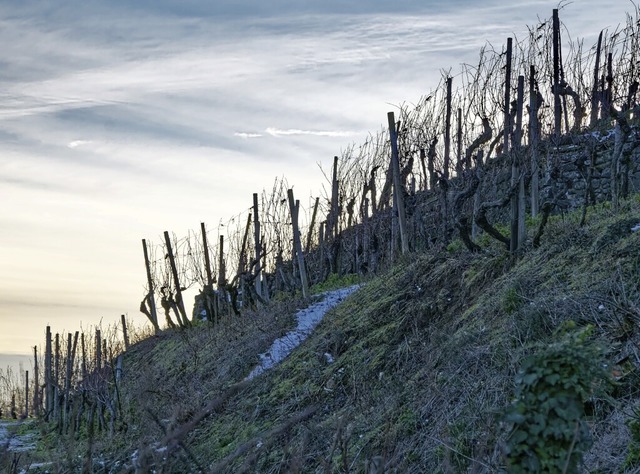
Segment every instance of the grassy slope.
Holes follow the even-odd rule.
[[[115,439],[99,439],[94,449],[109,458],[126,462],[134,450],[141,449],[141,463],[165,466],[165,473],[196,469],[196,464],[210,472],[362,472],[378,463],[398,472],[492,472],[504,465],[500,448],[507,433],[500,416],[513,394],[513,379],[523,356],[529,353],[534,342],[552,342],[555,330],[567,320],[594,325],[598,335],[612,351],[607,355],[612,365],[628,356],[621,369],[625,373],[614,391],[615,402],[594,399],[589,414],[595,445],[586,457],[589,468],[613,473],[623,465],[630,439],[625,422],[637,404],[640,304],[640,232],[632,233],[629,228],[640,222],[640,204],[637,199],[626,203],[618,215],[603,207],[590,212],[586,225],[580,228],[574,215],[552,218],[539,249],[528,249],[523,257],[513,264],[500,246],[489,243],[484,253],[473,255],[452,245],[449,252],[409,256],[389,273],[373,279],[325,318],[312,337],[278,367],[247,384],[235,385],[254,367],[255,356],[291,325],[295,306],[281,304],[274,313],[244,316],[225,329],[200,327],[147,340],[125,356],[126,380],[122,388],[123,406],[129,424]],[[221,402],[205,419],[183,434],[179,430],[216,398]],[[155,450],[153,442],[171,440],[173,454]],[[335,362],[328,363],[324,353],[330,353]]]

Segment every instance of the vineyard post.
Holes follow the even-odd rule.
[[[391,146],[391,156],[393,176],[394,188],[393,194],[394,198],[394,203],[397,210],[400,234],[401,246],[402,255],[408,253],[408,238],[406,228],[404,201],[403,191],[401,183],[398,151],[397,136],[395,121],[394,112],[388,112],[388,122]]]
[[[206,284],[207,288],[211,288],[213,280],[212,276],[210,258],[208,245],[206,231],[205,223],[201,221],[201,230],[203,250],[205,263]]]
[[[130,343],[129,342],[128,332],[126,322],[126,318],[124,314],[122,314],[121,317],[121,322],[123,334],[123,338],[125,347],[125,351],[128,351]]]
[[[29,370],[25,371],[25,417],[29,416]]]
[[[535,65],[530,65],[529,90],[529,115],[529,136],[531,155],[531,217],[537,217],[539,210],[539,167],[538,146],[539,134],[538,111],[538,98],[535,75]]]
[[[607,56],[607,74],[605,79],[607,84],[606,90],[604,94],[605,99],[603,102],[603,116],[609,117],[611,115],[610,108],[613,103],[613,65],[612,67],[613,59],[613,53],[609,52]]]
[[[593,80],[593,84],[591,100],[591,107],[590,126],[594,127],[598,119],[598,115],[600,103],[601,95],[599,88],[600,60],[603,35],[603,31],[600,31],[597,44],[595,62]]]
[[[319,197],[316,197],[312,214],[312,217],[309,229],[308,230],[307,238],[305,248],[305,253],[307,254],[310,252],[313,234],[314,232],[316,218],[319,205]]]
[[[328,221],[324,221],[320,223],[319,230],[319,246],[320,252],[319,273],[319,277],[321,281],[324,277],[325,273],[324,269],[325,265],[325,229]]]
[[[237,274],[239,279],[238,284],[238,289],[242,294],[244,299],[246,288],[245,289],[246,281],[242,276],[247,270],[246,268],[247,262],[247,244],[249,232],[251,226],[252,214],[248,213],[247,220],[240,248],[239,256],[238,261],[239,259]]]
[[[255,275],[255,289],[258,296],[262,297],[263,294],[262,289],[262,282],[261,261],[262,257],[261,252],[261,230],[259,216],[258,197],[258,193],[253,193],[253,209],[254,231],[254,246],[256,266]]]
[[[552,21],[553,35],[553,85],[554,107],[554,135],[556,140],[560,137],[561,131],[561,117],[560,82],[560,29],[558,9],[553,9],[553,17]]]
[[[64,407],[62,419],[63,420],[62,427],[63,432],[65,432],[68,425],[68,419],[70,403],[69,399],[70,395],[71,380],[73,363],[72,348],[72,334],[68,332],[67,345],[67,358],[65,382],[64,401]]]
[[[171,243],[169,232],[165,230],[164,235],[165,243],[170,264],[176,292],[176,301],[180,315],[182,319],[182,326],[189,326],[189,320],[187,316],[182,295],[181,285],[180,285],[176,262]]]
[[[472,224],[472,240],[476,240],[478,236],[479,232],[479,227],[476,221],[475,217],[478,213],[481,203],[481,188],[479,185],[474,196],[473,210],[473,214],[474,218]],[[482,172],[484,155],[484,151],[481,147],[478,151],[476,159],[476,174],[480,182],[482,182]]]
[[[452,78],[448,76],[446,84],[447,89],[446,94],[446,106],[445,123],[444,152],[443,175],[445,179],[449,179],[450,155],[451,133],[451,117],[452,87]]]
[[[38,355],[37,346],[34,346],[34,378],[33,409],[35,417],[39,417],[40,413],[40,405],[39,378],[39,374]]]
[[[504,103],[504,120],[503,143],[503,153],[506,155],[509,151],[509,141],[511,130],[510,100],[511,90],[511,78],[512,56],[512,38],[507,38],[506,63],[505,80]]]
[[[55,338],[54,368],[54,372],[53,395],[53,413],[54,419],[57,419],[59,414],[59,384],[60,376],[59,370],[60,362],[60,348],[59,333],[56,333]]]
[[[160,332],[155,301],[155,294],[151,272],[151,269],[146,241],[145,239],[142,239],[142,243],[144,256],[147,279],[148,286],[149,290],[147,297],[148,302],[153,326],[156,334]]]
[[[303,298],[306,299],[308,295],[308,283],[304,260],[298,223],[298,212],[296,206],[292,189],[288,189],[287,193],[293,230],[293,234],[294,246],[298,264],[300,276]]]
[[[219,239],[219,249],[218,276],[218,295],[219,303],[218,302],[219,309],[226,300],[226,270],[224,260],[224,236],[220,234]]]
[[[339,193],[338,170],[338,156],[334,156],[332,176],[332,192],[330,214],[330,218],[327,219],[327,223],[326,236],[328,240],[336,237],[338,233],[339,209]]]
[[[53,353],[51,349],[51,326],[47,326],[47,333],[45,342],[44,363],[44,381],[46,394],[45,395],[45,421],[49,421],[49,417],[53,409]]]
[[[522,165],[521,161],[522,157],[522,128],[524,101],[524,76],[519,74],[517,86],[517,105],[516,122],[517,126],[516,133],[516,143],[514,159],[517,163],[517,172],[519,176],[519,190],[517,200],[517,204],[518,208],[517,215],[518,236],[517,249],[522,249],[526,239],[526,226],[525,222],[526,208],[526,199],[524,175],[521,171]]]
[[[457,170],[459,175],[461,173],[465,166],[469,166],[469,164],[465,164],[463,155],[462,146],[462,132],[463,134],[462,125],[462,109],[458,107],[457,112]]]

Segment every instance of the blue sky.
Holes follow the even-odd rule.
[[[446,2],[412,1],[215,1],[74,1],[51,2],[29,0],[0,3],[0,229],[0,353],[14,352],[29,353],[32,345],[41,344],[47,323],[57,332],[73,331],[99,322],[112,323],[124,312],[144,323],[138,308],[145,281],[140,239],[160,242],[164,229],[181,236],[204,220],[210,228],[251,207],[251,194],[270,187],[277,176],[286,176],[304,205],[319,194],[323,178],[317,163],[327,168],[334,154],[380,129],[393,105],[417,100],[438,84],[442,70],[457,70],[461,62],[475,62],[480,47],[488,41],[500,48],[510,34],[524,37],[526,25],[549,15],[557,3],[544,1],[513,2],[453,0]],[[586,37],[590,47],[599,30],[622,23],[633,4],[620,0],[606,6],[595,0],[578,0],[564,7],[560,15],[574,37]]]

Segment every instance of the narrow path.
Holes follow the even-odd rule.
[[[260,362],[244,380],[250,380],[261,374],[274,366],[283,360],[299,345],[309,336],[328,311],[338,305],[341,301],[360,287],[360,285],[355,285],[349,287],[323,293],[319,296],[323,299],[296,313],[297,327],[284,336],[275,340],[267,352],[259,354]]]
[[[0,421],[0,447],[6,447],[9,452],[22,452],[34,450],[36,446],[35,434],[31,433],[20,435],[16,435],[11,433],[12,430],[25,422],[19,421],[8,421]]]

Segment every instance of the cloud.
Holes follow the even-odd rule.
[[[236,136],[245,139],[255,138],[259,138],[263,136],[263,135],[259,133],[239,132],[234,132],[234,136]]]
[[[346,131],[325,131],[311,130],[289,129],[284,130],[272,127],[269,127],[264,131],[268,134],[275,137],[286,136],[301,135],[305,135],[327,137],[352,137],[358,134],[356,132]]]

